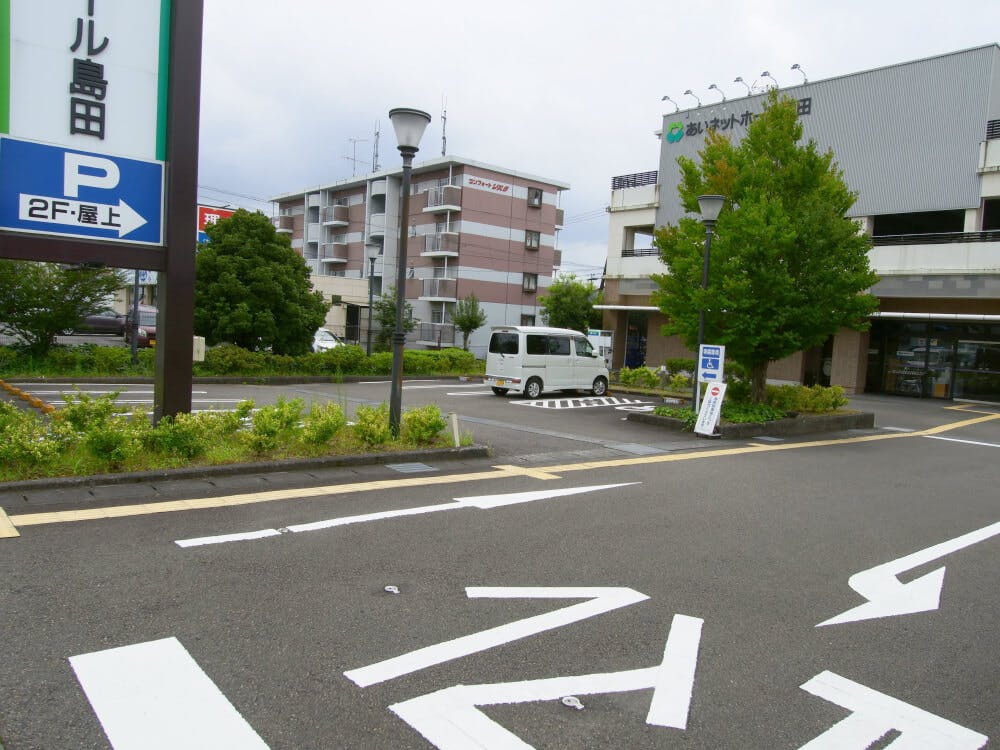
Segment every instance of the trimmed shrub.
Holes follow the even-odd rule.
[[[848,401],[841,386],[826,387],[820,386],[785,385],[779,386],[768,385],[767,390],[767,404],[787,412],[791,411],[800,412],[825,413],[835,411],[847,405]]]
[[[347,419],[340,404],[329,402],[324,404],[314,403],[305,417],[303,429],[303,438],[305,442],[314,445],[322,445],[328,443],[342,431],[347,426]]]
[[[152,431],[151,442],[155,450],[175,455],[187,459],[192,459],[205,453],[211,441],[213,430],[208,420],[202,419],[199,414],[180,413],[173,417],[163,417]]]
[[[356,410],[355,421],[353,428],[355,436],[365,445],[373,447],[382,445],[389,441],[392,436],[389,424],[389,407],[387,403],[383,403],[377,406],[360,405]]]
[[[392,352],[377,352],[366,358],[364,365],[364,374],[373,375],[390,375],[392,370]],[[405,353],[404,355],[404,366],[405,364]]]
[[[66,403],[64,407],[55,413],[55,418],[64,420],[75,432],[83,433],[89,430],[99,429],[109,421],[114,415],[123,409],[114,402],[120,393],[116,391],[94,397],[75,388],[75,393],[68,392],[61,394]]]
[[[233,344],[221,344],[206,351],[204,363],[200,363],[198,369],[210,375],[248,374],[261,373],[265,368],[265,357],[263,353],[249,351]]]
[[[402,424],[402,435],[405,441],[417,445],[431,444],[447,426],[447,422],[438,406],[434,404],[429,404],[422,407],[417,407],[403,413],[401,418]]]
[[[667,358],[665,361],[665,366],[668,372],[672,375],[683,373],[691,374],[695,372],[696,366],[695,358]]]
[[[287,439],[298,426],[301,419],[304,406],[303,400],[298,398],[289,401],[279,398],[275,404],[263,406],[251,416],[251,426],[248,436],[249,445],[254,452],[260,454],[276,450],[280,443]]]
[[[659,384],[659,379],[655,371],[647,367],[639,367],[637,368],[622,368],[619,374],[619,380],[622,385],[646,388],[656,388]]]

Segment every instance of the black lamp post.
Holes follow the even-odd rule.
[[[402,198],[399,221],[400,233],[397,259],[396,312],[395,328],[392,339],[392,378],[389,419],[392,435],[398,438],[400,431],[403,363],[403,351],[405,340],[405,332],[403,327],[407,258],[407,231],[409,207],[410,180],[413,156],[417,153],[420,140],[431,119],[429,114],[420,110],[408,108],[394,108],[388,114],[394,128],[398,147],[403,159],[401,188]]]
[[[703,225],[706,231],[703,266],[702,285],[703,290],[708,289],[709,264],[711,240],[714,227],[726,199],[724,195],[699,195],[698,200]],[[699,379],[701,348],[704,342],[705,316],[704,306],[699,306],[699,322],[694,383],[694,396],[693,400],[695,412],[698,412],[700,405],[700,384]]]
[[[366,254],[369,260],[368,279],[368,302],[366,355],[371,356],[372,334],[373,300],[373,282],[375,263],[377,257],[379,253],[379,247],[376,245],[370,245],[366,247]]]

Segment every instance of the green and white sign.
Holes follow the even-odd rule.
[[[0,133],[92,153],[105,153],[135,159],[164,161],[166,151],[170,0],[0,0]]]

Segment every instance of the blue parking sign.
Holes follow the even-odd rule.
[[[723,379],[725,347],[721,345],[702,345],[699,353],[697,378],[699,382],[719,382]]]
[[[139,160],[83,151],[3,136],[0,140],[0,229],[111,241],[163,245],[164,162]]]

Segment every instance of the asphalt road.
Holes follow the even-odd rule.
[[[529,404],[477,394],[475,384],[407,383],[403,407],[433,400],[460,414],[463,428],[498,447],[493,458],[465,463],[327,470],[320,472],[0,495],[0,503],[21,535],[0,540],[0,609],[4,654],[0,664],[0,742],[5,749],[141,747],[400,748],[826,748],[906,747],[991,748],[1000,729],[998,596],[1000,408],[866,397],[854,403],[876,411],[878,429],[802,441],[708,442],[622,421],[624,404]],[[385,399],[387,383],[344,386],[293,386],[283,393],[355,403]],[[240,388],[211,395],[252,393],[263,403],[265,392]],[[86,520],[95,507],[111,517]],[[77,515],[42,516],[62,509]]]

